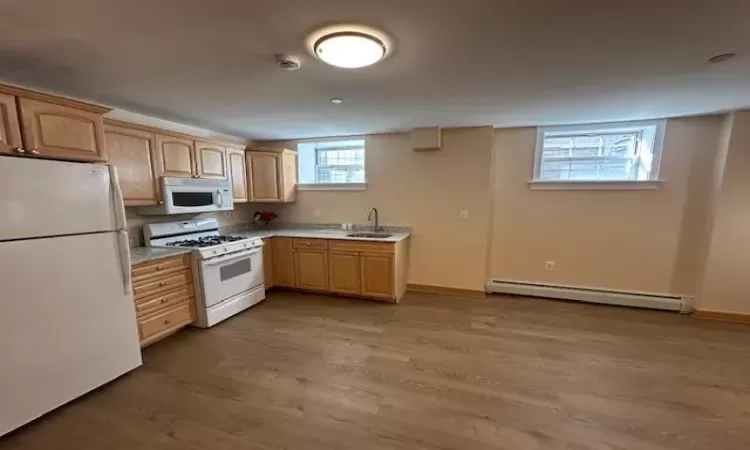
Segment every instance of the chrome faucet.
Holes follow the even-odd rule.
[[[371,221],[373,218],[373,214],[374,216],[374,224],[373,231],[377,231],[379,227],[378,211],[377,208],[373,208],[369,211],[368,216],[368,221]]]

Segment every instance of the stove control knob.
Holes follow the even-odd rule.
[[[217,250],[213,250],[213,254],[215,255],[219,253],[218,252]]]

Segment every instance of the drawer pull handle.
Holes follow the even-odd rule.
[[[159,271],[163,270],[163,266],[159,265],[157,265],[156,268],[157,271]]]
[[[167,298],[161,298],[160,301],[161,304],[163,304],[167,302]]]
[[[164,321],[164,325],[168,325],[171,324],[171,320],[167,319],[165,320]]]
[[[163,287],[167,285],[167,282],[160,282],[159,285],[159,287]]]

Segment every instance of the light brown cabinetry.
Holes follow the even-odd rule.
[[[131,271],[132,275],[133,292],[141,346],[147,345],[163,338],[177,331],[195,321],[195,303],[190,258],[186,255],[146,262],[133,266]]]
[[[153,133],[140,130],[106,124],[104,128],[105,132],[105,141],[110,163],[117,167],[118,177],[126,206],[156,205],[160,199],[159,194],[160,190],[155,166],[156,158],[156,145]]]
[[[212,143],[200,141],[196,141],[194,145],[195,151],[195,161],[196,175],[200,178],[227,179],[226,147]]]
[[[328,273],[327,254],[326,250],[314,249],[294,249],[295,288],[311,290],[328,291]]]
[[[392,298],[395,294],[393,257],[392,255],[364,252],[361,257],[361,293],[363,296],[383,298]]]
[[[104,143],[102,114],[98,112],[91,112],[64,105],[39,100],[24,98],[19,98],[18,103],[23,133],[24,150],[28,153],[45,157],[86,161],[107,161],[107,155]]]
[[[329,267],[329,283],[331,292],[357,295],[361,294],[361,277],[362,273],[361,266],[361,257],[358,253],[352,252],[346,252],[331,250],[328,257]]]
[[[273,278],[275,286],[290,287],[295,287],[294,252],[292,242],[292,238],[278,237],[272,238],[273,247],[273,251],[272,255],[273,259]]]
[[[227,148],[226,152],[227,156],[228,173],[230,178],[234,202],[237,203],[247,202],[249,194],[248,190],[246,166],[246,156],[244,150],[231,148]]]
[[[274,282],[273,265],[274,257],[272,240],[273,239],[269,238],[262,239],[263,243],[263,257],[264,279],[264,285],[266,289],[268,289],[274,286]]]
[[[275,285],[311,291],[326,292],[363,297],[393,302],[398,302],[406,291],[407,240],[389,243],[381,242],[292,238],[273,237],[273,276]],[[293,255],[290,262],[289,254]],[[292,270],[290,283],[290,268]]]
[[[0,153],[12,153],[21,148],[22,144],[20,126],[17,112],[16,97],[12,95],[4,94],[0,93]]]
[[[157,156],[157,171],[158,176],[178,177],[194,177],[195,173],[194,148],[194,144],[192,140],[182,138],[168,135],[156,134]]]
[[[295,200],[297,180],[297,152],[286,149],[260,149],[247,152],[247,177],[249,201],[254,202],[291,202]]]

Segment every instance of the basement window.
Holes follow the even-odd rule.
[[[532,188],[538,189],[637,188],[656,188],[659,182],[658,178],[663,132],[663,121],[643,121],[589,125],[539,128],[537,139]]]
[[[298,188],[302,190],[333,190],[366,189],[365,140],[343,140],[338,141],[303,142],[298,144],[299,170],[299,183]]]

